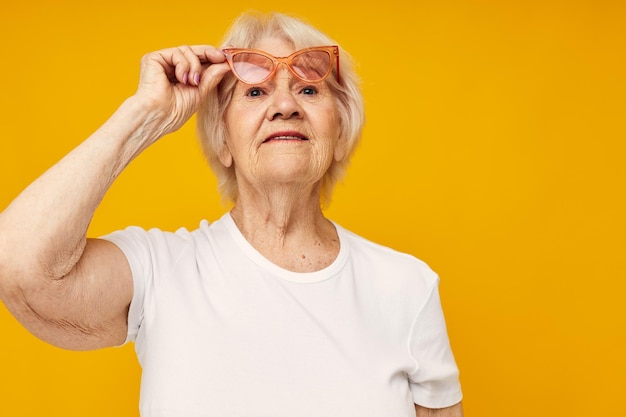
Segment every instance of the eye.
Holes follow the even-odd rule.
[[[264,93],[264,91],[259,87],[252,87],[246,91],[246,96],[251,97],[259,97],[263,95]]]
[[[318,93],[318,88],[317,88],[313,86],[305,86],[301,91],[302,94],[307,95],[314,95]]]

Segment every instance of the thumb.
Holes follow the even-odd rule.
[[[202,71],[199,87],[203,94],[203,95],[207,93],[211,90],[217,87],[217,86],[222,80],[225,75],[230,71],[230,66],[225,62],[220,63],[216,63],[208,65],[206,69]]]

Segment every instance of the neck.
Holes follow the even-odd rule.
[[[241,192],[235,206],[231,212],[231,216],[245,238],[262,254],[271,261],[284,268],[298,272],[307,272],[321,269],[334,261],[339,249],[339,244],[335,228],[323,215],[319,202],[319,187],[313,190],[305,188],[295,189],[292,187],[284,189],[263,190],[263,192]]]
[[[326,222],[322,213],[319,202],[319,193],[309,188],[301,187],[275,187],[271,190],[267,189],[257,192],[241,192],[237,202],[231,213],[233,218],[246,238],[250,240],[256,235],[263,235],[264,240],[272,239],[278,245],[284,245],[290,237],[294,237],[301,233],[309,234]]]

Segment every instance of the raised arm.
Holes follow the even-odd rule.
[[[425,408],[415,404],[416,417],[463,417],[464,415],[461,401],[453,406],[439,409],[435,409]]]
[[[120,344],[125,340],[127,314],[133,290],[132,280],[127,262],[118,248],[109,242],[85,238],[88,226],[97,207],[114,180],[135,157],[161,137],[180,128],[194,113],[209,90],[214,88],[228,70],[221,52],[207,45],[167,49],[149,54],[142,59],[140,83],[136,94],[126,100],[103,126],[23,191],[0,215],[0,298],[15,317],[36,336],[52,344],[69,349],[90,349]]]

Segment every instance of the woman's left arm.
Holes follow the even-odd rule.
[[[464,417],[462,403],[460,402],[453,406],[439,409],[435,409],[425,408],[415,404],[416,417]]]

